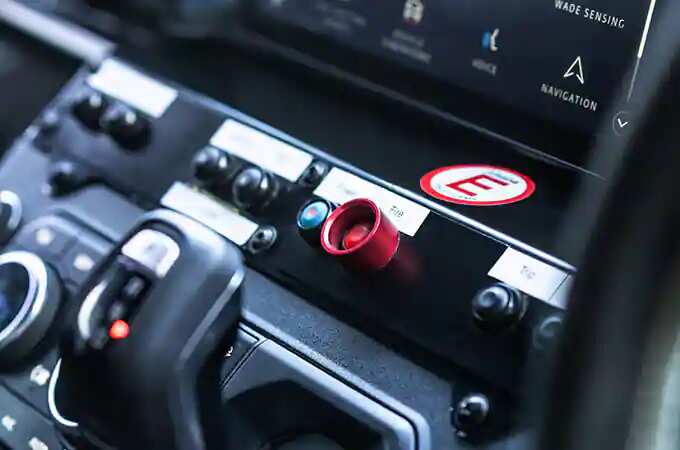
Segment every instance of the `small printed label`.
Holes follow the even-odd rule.
[[[450,203],[477,206],[495,206],[516,203],[529,197],[535,192],[535,184],[529,177],[511,169],[488,165],[455,165],[434,170],[422,177],[420,181],[421,189],[431,196]]]
[[[161,204],[166,207],[182,213],[204,224],[239,246],[245,245],[259,227],[257,224],[242,216],[204,194],[182,183],[176,182],[161,200]]]
[[[356,198],[369,198],[375,202],[401,232],[410,236],[414,236],[429,214],[429,210],[422,206],[354,175],[334,167],[316,189],[314,194],[331,202],[341,204]]]
[[[529,295],[563,309],[563,304],[556,304],[552,300],[558,290],[566,281],[569,275],[561,270],[527,255],[508,247],[488,273],[489,276],[505,283]]]
[[[296,182],[314,159],[310,154],[255,129],[242,124],[234,120],[230,119],[225,121],[211,139],[210,144],[274,173],[292,182]]]
[[[89,76],[87,81],[90,86],[105,94],[116,98],[136,108],[154,118],[161,117],[178,96],[178,92],[174,89],[145,75],[114,59],[110,59],[103,62],[97,72]]]

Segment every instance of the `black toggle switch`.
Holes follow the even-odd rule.
[[[486,395],[479,393],[471,393],[462,398],[455,407],[452,412],[451,421],[459,437],[464,438],[477,435],[485,428],[488,422],[491,411],[491,403],[489,399]]]
[[[230,162],[227,153],[211,146],[207,146],[198,152],[194,158],[193,163],[193,172],[196,179],[205,185],[210,187],[222,185],[226,183],[228,179]]]
[[[100,121],[108,106],[108,101],[103,95],[95,91],[87,91],[79,96],[72,106],[72,111],[74,115],[83,125],[92,130],[96,131],[100,131]]]
[[[564,326],[562,315],[553,315],[546,317],[534,331],[533,340],[535,349],[544,353],[550,354],[559,340]]]
[[[250,167],[240,172],[236,177],[232,186],[232,195],[234,203],[240,208],[247,209],[257,209],[265,206],[273,199],[276,194],[277,187],[275,179],[269,174],[263,170],[257,167]]]
[[[151,125],[148,119],[133,109],[125,105],[118,103],[106,111],[101,119],[101,127],[121,146],[129,150],[137,150],[147,145],[149,141],[151,133]]]
[[[33,142],[36,147],[43,152],[47,153],[53,150],[52,145],[52,141],[54,137],[58,132],[62,124],[62,118],[60,113],[55,110],[48,110],[42,115],[36,123],[36,134]]]
[[[64,195],[75,191],[92,182],[94,178],[87,168],[72,161],[63,160],[52,163],[48,170],[47,181],[50,188],[50,194],[56,196]]]
[[[503,283],[496,283],[480,291],[474,298],[472,302],[472,314],[476,323],[482,330],[490,332],[501,332],[510,328],[520,322],[524,315],[528,305],[527,296],[514,288]]]

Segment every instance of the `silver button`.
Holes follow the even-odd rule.
[[[157,277],[161,278],[165,277],[180,255],[180,250],[178,244],[167,235],[155,230],[146,229],[139,232],[128,241],[122,248],[122,254],[135,261],[150,270],[154,272]]]

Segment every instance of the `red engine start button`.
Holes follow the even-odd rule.
[[[338,208],[328,217],[322,229],[321,236],[321,245],[326,252],[339,258],[342,264],[351,269],[363,271],[383,269],[392,259],[398,249],[400,238],[399,231],[380,210],[378,206],[370,199],[362,198],[349,201]]]

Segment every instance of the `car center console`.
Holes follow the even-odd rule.
[[[292,135],[298,132],[256,119],[252,115],[290,120],[295,89],[324,98],[328,118],[364,101],[352,90],[344,100],[311,84],[304,90],[292,74],[291,91],[279,89],[287,83],[252,85],[257,78],[238,79],[242,55],[232,54],[230,86],[215,99],[184,86],[120,51],[92,64],[82,65],[11,146],[0,168],[0,361],[0,446],[37,449],[106,447],[68,408],[60,382],[65,332],[74,322],[92,349],[123,347],[140,333],[138,309],[185,251],[191,236],[171,231],[198,229],[229,245],[243,259],[245,277],[238,289],[244,312],[230,341],[220,347],[221,420],[230,449],[433,449],[496,446],[521,448],[534,425],[523,409],[528,375],[547,371],[546,356],[558,334],[576,266],[558,236],[581,183],[605,184],[595,173],[561,160],[560,152],[540,151],[484,126],[428,127],[422,117],[404,128],[404,116],[359,108],[336,125],[314,116],[314,102],[300,107],[310,122],[299,126],[328,143],[329,148]],[[324,11],[337,20],[322,22],[335,31],[362,20],[356,2],[316,2],[301,11],[285,0],[276,11],[258,1],[247,13],[249,27],[260,31],[265,20],[306,28]],[[92,281],[118,263],[140,275],[123,280],[101,313],[83,311],[99,285]],[[607,26],[607,32],[637,34],[640,16],[626,11],[582,26]],[[397,11],[409,27],[426,26],[436,36],[433,12],[410,0]],[[480,34],[481,50],[493,57],[501,44],[499,33]],[[581,82],[585,57],[567,69],[561,82]],[[182,287],[200,286],[202,278],[186,271]],[[191,223],[184,228],[147,227],[152,222]],[[271,91],[281,94],[263,104],[251,100]],[[207,60],[198,72],[207,73],[217,62]],[[393,51],[408,45],[392,43],[380,51]]]

